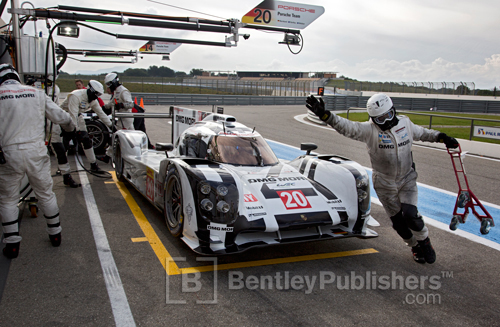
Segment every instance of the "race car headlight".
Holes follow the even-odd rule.
[[[220,196],[226,196],[228,192],[228,188],[224,185],[223,186],[222,184],[217,187],[217,194]]]
[[[217,210],[220,212],[225,213],[229,212],[230,208],[230,206],[227,202],[223,201],[219,201],[217,204]]]
[[[370,184],[368,175],[366,173],[356,176],[356,184],[359,207],[358,207],[361,214],[366,214],[370,209],[371,198],[370,197]]]
[[[200,192],[205,195],[206,195],[210,194],[211,188],[211,186],[207,183],[200,183]]]
[[[367,192],[361,189],[358,189],[358,199],[360,202],[367,198],[368,195]]]
[[[368,178],[365,176],[361,175],[356,178],[356,186],[358,189],[362,188],[362,189],[366,188],[367,185],[368,187]]]
[[[203,199],[200,204],[202,209],[206,211],[212,211],[212,210],[214,206],[212,202],[208,199]]]

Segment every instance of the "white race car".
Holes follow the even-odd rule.
[[[313,144],[302,144],[301,149],[308,153],[288,162],[278,159],[266,141],[257,131],[237,122],[233,116],[208,113],[184,108],[174,108],[173,125],[173,138],[176,144],[156,143],[157,150],[147,150],[147,136],[141,131],[120,130],[114,134],[114,162],[116,174],[119,179],[128,181],[156,207],[163,212],[168,228],[173,236],[179,237],[195,252],[206,255],[236,253],[252,247],[283,243],[323,240],[355,236],[363,238],[376,237],[377,233],[367,228],[367,222],[370,218],[370,194],[369,179],[364,168],[352,160],[334,155],[313,155],[309,153],[317,147]]]

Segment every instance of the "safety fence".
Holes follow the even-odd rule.
[[[184,84],[196,87],[200,89],[211,89],[217,92],[223,92],[235,94],[242,94],[264,96],[306,96],[316,91],[319,86],[323,87],[327,80],[298,80],[282,79],[277,81],[275,80],[266,80],[265,78],[257,80],[229,79],[203,79],[184,79]]]
[[[306,96],[312,92],[316,91],[318,87],[322,87],[326,84],[326,79],[299,80],[287,79],[276,80],[270,79],[247,80],[234,78],[221,78],[217,79],[203,78],[190,78],[142,77],[120,76],[120,81],[129,89],[136,92],[156,92],[161,93],[168,92],[197,94],[218,94],[241,95],[272,96]],[[60,75],[58,79],[61,89],[63,89],[63,80],[70,82],[70,89],[63,91],[70,91],[74,85],[74,80],[77,78],[82,79],[86,84],[89,79],[95,79],[103,83],[104,75]]]
[[[262,96],[240,95],[222,95],[200,94],[181,94],[159,93],[144,93],[132,92],[132,98],[143,99],[144,105],[175,105],[179,106],[200,105],[243,105],[247,106],[252,105],[305,105],[305,96],[295,96]]]
[[[493,113],[500,114],[500,101],[459,99],[424,98],[398,97],[392,97],[393,104],[397,110],[418,111],[428,111],[432,108],[433,111],[449,112],[486,113]],[[323,97],[327,110],[340,111],[345,111],[352,107],[366,107],[366,103],[369,98],[368,96],[335,96],[327,95]]]
[[[301,105],[305,105],[305,96],[263,96],[239,95],[186,94],[162,93],[147,93],[133,92],[132,95],[139,100],[142,98],[145,105],[177,105],[181,106],[196,105]],[[480,100],[445,99],[398,97],[392,98],[395,107],[398,111],[402,110],[413,111],[429,111],[432,107],[432,111],[449,112],[480,113],[487,113],[500,114],[500,101]],[[323,97],[327,110],[340,111],[345,111],[352,107],[366,107],[366,101],[370,98],[367,96],[353,96],[325,95]]]
[[[476,95],[477,91],[474,82],[364,82],[348,80],[344,80],[345,90],[356,91],[387,92],[410,93],[439,94],[464,95]]]

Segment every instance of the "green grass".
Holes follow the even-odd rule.
[[[466,139],[470,139],[470,130],[471,122],[470,120],[453,118],[439,117],[434,116],[432,119],[432,129],[438,130],[451,136],[457,138]],[[459,113],[435,113],[432,115],[447,116],[466,117],[470,118],[496,120],[497,122],[474,121],[474,126],[491,126],[500,127],[500,116],[496,115],[490,115]],[[428,128],[430,119],[429,116],[416,115],[407,113],[401,113],[408,116],[415,124]],[[349,119],[353,121],[367,121],[369,117],[366,112],[349,112]],[[500,140],[476,137],[471,140],[497,144],[500,144]],[[347,114],[343,113],[338,115],[345,118],[346,118]],[[429,114],[429,112],[415,112],[418,113],[422,113]]]

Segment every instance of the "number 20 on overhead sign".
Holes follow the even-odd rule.
[[[277,192],[281,199],[287,210],[296,209],[312,208],[311,207],[311,206],[305,195],[304,195],[302,191],[298,190],[287,190],[285,191],[279,191]]]
[[[304,4],[270,0],[265,0],[247,13],[242,19],[242,23],[265,25],[277,27],[284,27],[289,28],[302,29],[306,27],[324,13],[324,8],[320,6],[306,5]]]

